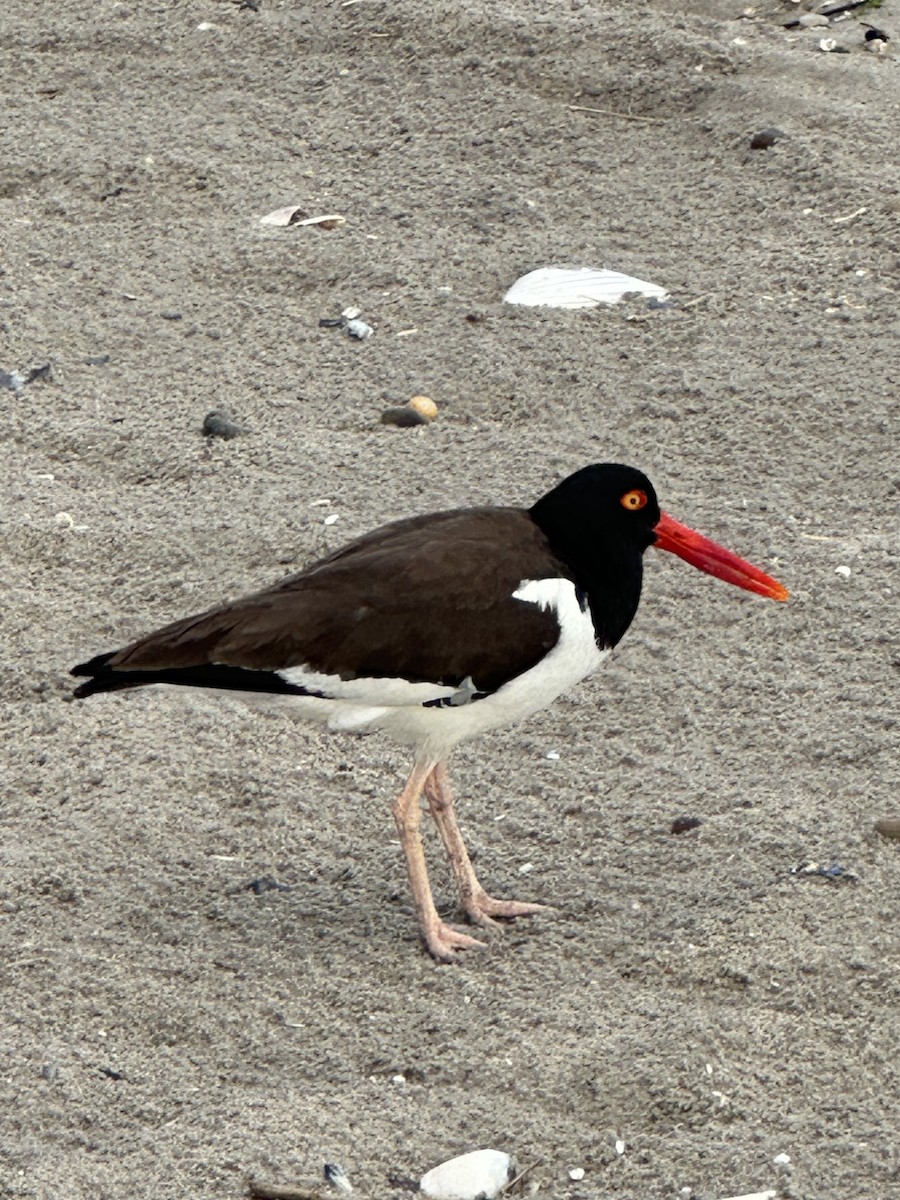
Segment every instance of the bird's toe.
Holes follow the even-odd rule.
[[[423,939],[431,956],[440,962],[451,963],[457,960],[460,951],[477,948],[486,948],[484,943],[439,920],[436,924],[430,925],[422,931]]]

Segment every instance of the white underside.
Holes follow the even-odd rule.
[[[459,688],[388,678],[343,680],[299,666],[278,673],[288,682],[323,693],[326,698],[245,693],[229,693],[256,707],[274,708],[298,720],[311,720],[338,731],[382,730],[401,743],[418,747],[420,758],[443,759],[455,744],[496,728],[517,723],[545,707],[592,672],[610,652],[598,650],[591,615],[580,606],[573,583],[564,579],[524,580],[514,594],[516,599],[554,610],[562,630],[554,648],[532,668],[484,698],[475,699],[478,680],[466,679]],[[448,706],[424,707],[426,700],[450,699]]]

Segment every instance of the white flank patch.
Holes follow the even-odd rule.
[[[287,682],[318,692],[323,698],[281,695],[264,699],[297,720],[313,720],[335,730],[381,729],[401,743],[418,747],[421,754],[442,758],[458,743],[496,728],[515,724],[546,707],[593,671],[610,652],[598,650],[590,609],[581,607],[574,583],[566,579],[523,580],[513,594],[514,599],[554,611],[560,627],[558,642],[535,666],[483,698],[474,698],[480,681],[467,679],[457,688],[393,678],[365,678],[345,680],[300,666],[278,672]],[[427,700],[448,699],[447,705],[426,706]]]
[[[310,667],[303,665],[282,670],[276,673],[288,683],[317,693],[329,700],[346,702],[367,707],[392,707],[424,704],[426,701],[453,697],[458,689],[426,682],[411,682],[402,678],[373,678],[363,677],[344,681],[338,676],[318,672]]]

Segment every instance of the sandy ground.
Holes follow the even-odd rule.
[[[742,21],[742,2],[564,3],[378,0],[273,3],[6,0],[0,13],[0,367],[7,372],[52,364],[51,376],[0,393],[3,495],[0,1194],[4,1199],[239,1198],[249,1177],[310,1186],[337,1160],[364,1197],[399,1199],[430,1165],[481,1145],[511,1151],[528,1167],[523,1193],[572,1200],[709,1200],[772,1188],[799,1200],[886,1200],[900,1189],[898,1045],[900,845],[872,832],[876,819],[898,814],[896,687],[898,616],[897,311],[900,127],[898,57],[865,51],[857,19],[830,31],[851,53],[822,53],[822,31],[785,32],[794,5],[770,2]],[[376,738],[341,740],[227,703],[155,693],[70,702],[69,666],[164,621],[269,582],[385,519],[473,502],[528,503],[569,470],[603,459],[633,462],[652,475],[666,509],[777,573],[794,591],[788,606],[769,604],[649,553],[643,609],[610,666],[532,723],[462,749],[454,760],[462,817],[486,884],[499,894],[554,901],[557,912],[508,928],[457,967],[436,967],[419,949],[388,805],[408,766],[404,752]],[[526,269],[565,261],[620,269],[667,286],[674,306],[565,313],[504,307],[501,294]],[[421,431],[379,426],[380,410],[419,391],[439,401],[441,419]],[[341,229],[265,229],[259,216],[286,203],[347,217]],[[365,343],[318,325],[353,304],[377,330]],[[198,432],[205,413],[225,405],[248,433],[209,443]],[[900,36],[898,0],[867,18]],[[769,150],[749,150],[752,134],[773,125],[785,133]],[[450,878],[434,855],[438,902],[452,912]],[[686,814],[702,824],[674,837],[671,821]]]

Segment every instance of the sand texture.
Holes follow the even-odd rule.
[[[0,370],[21,375],[0,387],[0,656],[0,1197],[4,1200],[232,1200],[252,1178],[320,1187],[323,1162],[340,1162],[362,1198],[401,1200],[429,1166],[487,1145],[534,1165],[518,1192],[559,1200],[714,1200],[773,1188],[795,1200],[886,1200],[899,1194],[900,842],[875,833],[876,820],[900,816],[897,761],[900,67],[894,39],[882,56],[863,48],[864,19],[900,36],[899,0],[826,30],[785,31],[798,6],[767,0],[743,20],[744,0],[548,1],[260,0],[258,10],[222,0],[7,0],[0,8]],[[407,752],[378,737],[336,737],[230,702],[158,690],[72,702],[69,666],[172,619],[269,583],[386,520],[469,503],[527,504],[571,470],[610,459],[646,469],[666,510],[776,574],[793,592],[788,605],[763,601],[649,551],[641,612],[609,665],[538,719],[461,748],[451,763],[463,824],[485,884],[497,895],[552,902],[556,910],[489,935],[489,949],[442,968],[420,951],[389,803],[408,771]],[[504,306],[502,294],[526,270],[565,263],[610,268],[665,286],[673,304],[565,311]],[[420,429],[383,426],[379,414],[419,392],[438,402],[439,420]],[[262,226],[261,216],[286,205],[346,218],[335,228]],[[365,341],[318,323],[351,305],[376,332]],[[442,913],[455,911],[450,876],[429,830],[434,888]],[[231,441],[202,436],[204,416],[223,407],[245,431]],[[754,133],[775,126],[784,136],[751,150]],[[851,53],[823,53],[821,38],[833,37]],[[701,823],[676,836],[676,817]]]

